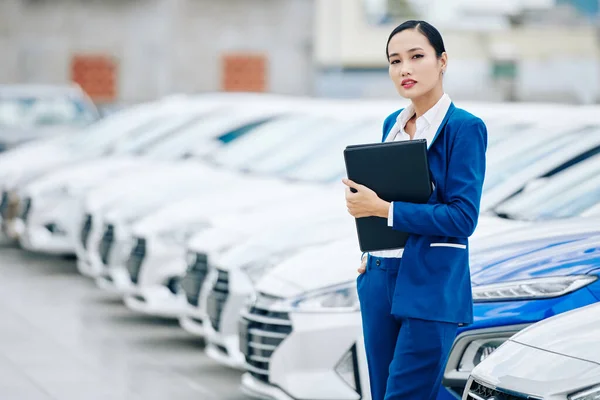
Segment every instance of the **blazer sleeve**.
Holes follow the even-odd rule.
[[[402,202],[393,202],[393,229],[419,235],[467,238],[473,234],[477,225],[482,189],[486,168],[487,128],[480,118],[473,118],[465,122],[458,130],[450,151],[446,180],[445,194],[446,204],[418,204]]]

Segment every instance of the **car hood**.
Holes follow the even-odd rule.
[[[63,189],[68,192],[82,190],[85,188],[90,188],[107,177],[117,173],[127,173],[138,168],[150,166],[150,161],[135,157],[108,157],[90,161],[82,162],[66,167],[61,167],[33,180],[23,188],[23,192],[27,195],[34,196],[59,189]]]
[[[224,214],[234,215],[238,218],[237,224],[250,222],[244,218],[244,214],[253,210],[270,208],[273,203],[291,201],[296,198],[302,197],[312,188],[301,185],[289,184],[279,181],[274,181],[270,179],[243,179],[223,187],[217,187],[211,190],[205,190],[200,194],[196,194],[184,199],[173,202],[146,216],[135,225],[134,232],[142,234],[151,234],[163,231],[174,227],[188,225],[203,221],[212,225],[211,221],[216,216]]]
[[[40,175],[47,172],[53,168],[76,161],[78,157],[70,152],[65,147],[49,144],[46,146],[40,146],[26,149],[22,152],[17,149],[13,152],[4,155],[0,159],[0,182],[7,188],[12,190],[21,182]]]
[[[350,219],[343,205],[343,192],[340,200],[340,191],[330,192],[326,190],[319,190],[317,195],[310,195],[305,191],[303,196],[297,196],[286,201],[278,201],[266,207],[261,205],[250,210],[238,210],[232,213],[222,213],[211,216],[210,221],[211,228],[196,234],[188,241],[188,249],[205,253],[220,252],[228,250],[250,238],[262,235],[266,231],[279,231],[278,237],[283,240],[285,232],[291,232],[286,227],[299,224],[306,224],[306,220],[317,226],[322,223],[326,223],[332,219],[343,218]],[[293,241],[293,237],[286,239]],[[291,208],[294,212],[290,213]]]
[[[544,350],[600,364],[600,346],[598,346],[598,338],[600,338],[600,304],[594,304],[543,320],[527,328],[514,336],[510,340],[526,345],[535,347]]]
[[[358,275],[357,269],[360,264],[361,254],[355,234],[335,242],[309,248],[285,260],[263,276],[257,284],[257,290],[268,295],[284,298],[296,297],[305,293],[345,283],[354,281]]]
[[[55,135],[78,131],[82,127],[77,127],[61,125],[60,126],[44,127],[23,129],[9,128],[0,128],[0,144],[7,144],[7,147],[13,146],[36,139],[43,139]]]
[[[217,180],[230,178],[232,174],[225,172],[219,172],[200,163],[187,163],[157,162],[146,167],[142,170],[128,173],[118,178],[103,182],[88,192],[85,197],[86,207],[91,211],[107,209],[117,204],[121,198],[126,202],[129,197],[142,198],[142,191],[146,195],[160,195],[161,191],[167,190],[171,187],[179,185],[181,182],[198,187],[204,184],[207,179]]]
[[[302,223],[299,222],[290,226],[282,226],[278,229],[271,229],[262,234],[253,236],[252,238],[224,253],[214,261],[216,265],[224,269],[235,269],[257,262],[266,262],[273,266],[277,265],[279,261],[289,257],[307,247],[332,242],[351,235],[355,235],[355,224],[351,218],[340,218],[316,223],[312,220],[306,220]]]
[[[516,243],[512,246],[504,246],[499,252],[497,258],[478,262],[473,262],[471,266],[471,277],[473,285],[483,285],[503,282],[555,276],[563,276],[583,274],[600,267],[600,235],[592,236],[586,234],[578,236],[564,236],[551,239],[534,240],[528,243]]]

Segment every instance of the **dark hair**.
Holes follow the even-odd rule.
[[[408,29],[415,29],[425,36],[434,49],[438,58],[441,57],[445,50],[444,42],[440,33],[435,27],[425,21],[413,20],[408,20],[395,28],[389,36],[386,46],[386,55],[389,62],[389,43],[396,34]]]

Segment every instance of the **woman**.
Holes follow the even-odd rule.
[[[477,224],[486,161],[487,131],[482,120],[454,106],[442,86],[448,59],[441,34],[425,21],[407,21],[392,31],[387,44],[389,73],[400,95],[411,100],[409,106],[390,115],[383,123],[383,141],[427,139],[428,158],[434,191],[426,204],[383,201],[369,188],[346,179],[346,200],[349,213],[356,218],[375,216],[388,219],[388,225],[397,230],[411,233],[404,248],[373,252],[364,257],[357,282],[372,395],[373,400],[427,400],[436,398],[442,379],[446,362],[459,325],[471,323],[473,317],[468,252],[468,238],[474,231]]]

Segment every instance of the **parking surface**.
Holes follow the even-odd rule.
[[[186,333],[174,322],[137,315],[127,309],[118,298],[102,292],[92,282],[77,273],[74,261],[28,253],[0,243],[0,399],[7,400],[142,400],[166,399],[187,400],[241,400],[247,398],[239,391],[240,373],[218,365],[204,355],[202,341]]]

